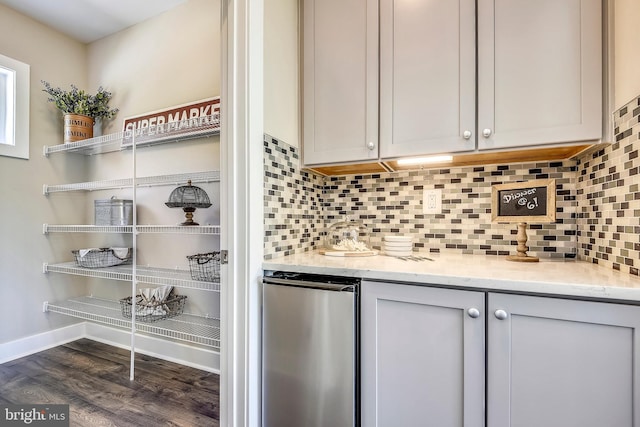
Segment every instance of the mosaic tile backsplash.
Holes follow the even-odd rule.
[[[558,196],[556,219],[555,224],[531,224],[527,230],[529,254],[541,257],[576,257],[575,220],[576,209],[573,176],[576,169],[576,164],[559,162],[441,169],[355,176],[326,178],[322,200],[325,226],[347,215],[354,219],[359,219],[370,227],[372,232],[372,246],[380,248],[383,235],[401,234],[413,236],[414,250],[435,253],[449,250],[469,254],[507,255],[515,252],[517,225],[491,223],[491,186],[496,184],[555,177]],[[442,214],[422,214],[423,189],[442,189]]]
[[[640,161],[638,157],[640,128],[640,96],[614,113],[614,129],[615,141],[610,146],[595,153],[588,158],[582,159],[579,166],[577,182],[578,224],[578,244],[580,257],[586,260],[636,275],[640,267],[640,177],[639,173]]]
[[[265,134],[264,139],[264,205],[265,225],[264,248],[265,259],[307,251],[317,245],[322,231],[321,197],[323,181],[321,177],[300,170],[300,163],[297,149]]]
[[[442,252],[450,250],[468,254],[505,255],[515,253],[517,228],[515,224],[491,224],[491,186],[495,184],[536,179],[555,178],[557,189],[557,221],[553,224],[531,224],[527,230],[529,254],[545,258],[573,258],[577,252],[575,179],[578,162],[554,162],[457,168],[336,177],[324,177],[300,171],[297,149],[265,134],[265,259],[305,251],[321,246],[326,228],[332,224],[347,217],[360,220],[371,228],[371,245],[379,249],[385,234],[404,234],[413,236],[414,250],[421,252]],[[423,189],[442,189],[442,214],[422,214]]]
[[[372,231],[372,246],[379,248],[385,234],[413,235],[414,251],[430,253],[452,251],[467,254],[505,255],[516,253],[516,224],[496,224],[491,222],[491,186],[495,184],[550,178],[556,179],[557,219],[554,224],[530,224],[527,230],[529,254],[543,258],[578,258],[636,275],[640,267],[640,120],[640,96],[614,114],[615,143],[576,161],[497,165],[440,169],[335,177],[324,177],[301,171],[298,150],[265,134],[265,258],[307,251],[322,245],[324,231],[332,223],[348,217],[363,221]],[[442,214],[422,214],[423,189],[442,189]]]

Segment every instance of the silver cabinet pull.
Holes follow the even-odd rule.
[[[369,150],[373,150],[375,147],[375,146],[374,142],[371,142],[371,141],[367,143],[367,147]]]
[[[492,132],[491,129],[485,128],[482,132],[483,137],[487,138],[491,136]]]
[[[504,320],[507,319],[508,315],[508,314],[505,310],[499,309],[500,310],[496,310],[494,314],[496,318],[500,320]]]
[[[472,134],[472,132],[468,130],[467,130],[463,132],[463,137],[465,140],[469,140],[471,138]]]
[[[476,308],[469,308],[467,312],[469,316],[470,317],[475,319],[476,318],[480,317],[480,311]]]

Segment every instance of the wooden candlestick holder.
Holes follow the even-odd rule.
[[[522,262],[538,262],[540,258],[536,257],[527,255],[528,246],[526,245],[528,237],[526,233],[527,223],[522,222],[518,224],[518,230],[516,238],[518,245],[516,249],[518,254],[512,255],[507,256],[507,260],[511,261]]]

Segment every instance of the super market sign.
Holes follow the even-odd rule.
[[[137,139],[137,143],[143,143],[147,139],[156,139],[164,135],[177,135],[188,132],[196,132],[200,129],[210,129],[214,127],[219,127],[220,103],[220,97],[218,96],[164,109],[125,119],[124,124],[125,139],[122,145],[131,145],[132,137]]]

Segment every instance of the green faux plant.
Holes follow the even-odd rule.
[[[108,105],[113,93],[107,91],[100,87],[95,95],[91,95],[82,90],[78,89],[75,85],[71,84],[71,90],[67,91],[60,88],[54,88],[47,81],[41,80],[44,87],[43,91],[49,95],[48,101],[53,102],[60,111],[64,114],[80,114],[94,118],[112,119],[119,110],[118,108],[110,109]]]

